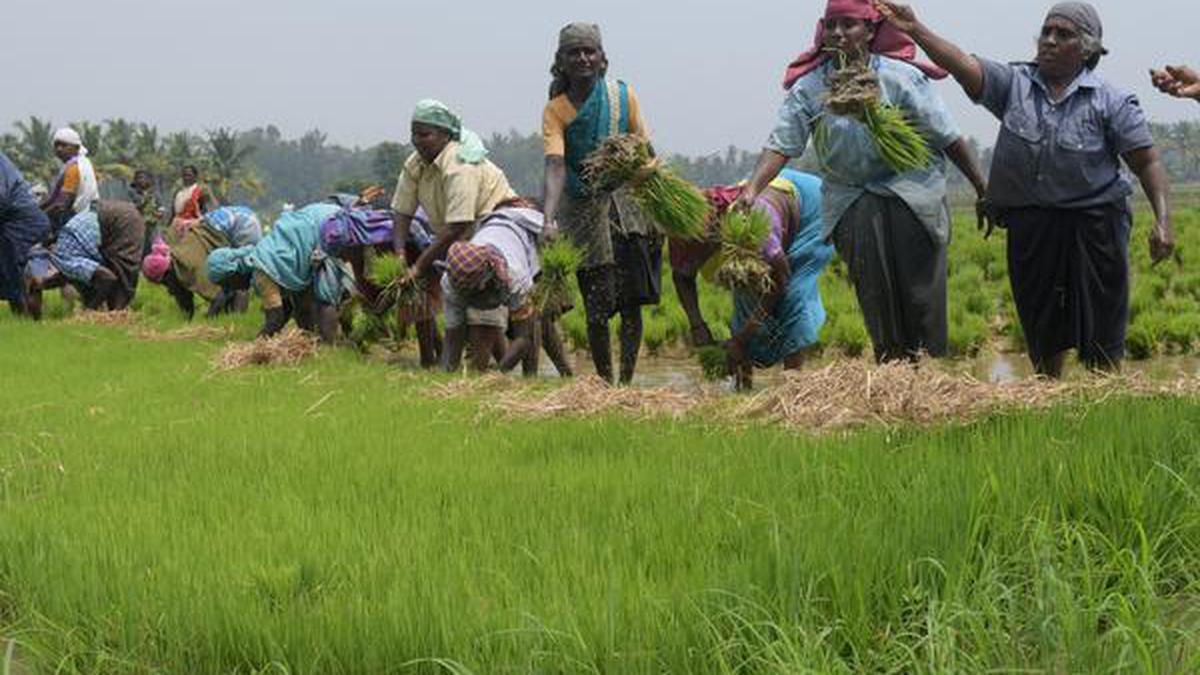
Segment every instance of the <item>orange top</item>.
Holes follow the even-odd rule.
[[[575,119],[578,113],[565,92],[549,101],[543,111],[543,132],[544,156],[565,156],[565,130]],[[642,116],[638,99],[631,88],[627,86],[628,98],[630,132],[648,139],[649,133],[646,124]]]

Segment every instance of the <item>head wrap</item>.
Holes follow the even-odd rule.
[[[591,48],[603,53],[603,45],[601,31],[598,25],[590,23],[576,22],[565,26],[560,30],[558,47],[551,69],[552,77],[549,94],[550,100],[566,92],[569,83],[563,63],[565,55],[572,49],[583,48]],[[606,75],[607,65],[601,74]]]
[[[147,278],[156,283],[160,283],[165,276],[171,265],[170,246],[164,241],[160,239],[155,241],[150,252],[142,261],[142,272]]]
[[[255,249],[254,245],[238,248],[219,248],[210,253],[206,262],[206,269],[209,280],[218,285],[222,284],[231,277],[238,274],[245,274],[251,272],[253,268],[250,258]]]
[[[87,149],[83,144],[81,136],[73,129],[69,127],[65,127],[56,131],[53,137],[53,142],[78,147],[81,155],[87,155]]]
[[[446,264],[447,271],[451,284],[460,291],[468,292],[481,290],[489,279],[489,271],[507,288],[510,285],[506,261],[497,249],[491,246],[474,244],[460,241],[452,244],[447,253]]]
[[[460,143],[458,158],[462,161],[469,164],[479,164],[487,157],[488,151],[481,138],[472,131],[464,128],[460,117],[439,101],[432,99],[425,99],[418,102],[413,113],[412,121],[437,127],[447,131],[452,139]]]
[[[1092,37],[1101,42],[1100,55],[1107,54],[1108,50],[1103,47],[1103,26],[1097,10],[1088,2],[1062,2],[1053,6],[1048,13],[1046,19],[1057,17],[1063,18],[1075,24],[1081,32]]]
[[[394,224],[390,212],[361,209],[344,209],[323,220],[320,226],[320,247],[330,255],[339,255],[345,248],[393,244]]]
[[[603,50],[601,30],[597,24],[576,22],[567,25],[560,30],[558,48],[559,53],[579,48],[591,48],[599,51]]]
[[[910,37],[886,22],[870,0],[828,0],[824,17],[818,23],[813,46],[788,65],[783,87],[788,90],[800,78],[824,64],[831,57],[825,50],[825,20],[838,17],[847,17],[875,23],[876,35],[869,48],[870,52],[891,58],[906,61],[933,79],[943,79],[949,75],[946,71],[934,65],[917,59],[917,46]]]

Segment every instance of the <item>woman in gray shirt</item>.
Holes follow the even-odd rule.
[[[993,158],[987,198],[1008,233],[1008,265],[1013,294],[1034,366],[1041,375],[1060,376],[1066,351],[1074,347],[1087,367],[1117,369],[1124,355],[1125,331],[1128,320],[1130,211],[1127,200],[1134,190],[1119,168],[1122,158],[1138,177],[1157,218],[1150,237],[1150,253],[1155,264],[1171,256],[1175,240],[1168,206],[1168,179],[1138,100],[1101,79],[1094,71],[1104,53],[1102,24],[1095,8],[1084,2],[1065,2],[1053,6],[1042,25],[1035,62],[1004,64],[969,55],[919,22],[910,7],[886,0],[875,0],[879,9],[894,25],[911,36],[936,63],[950,72],[972,100],[990,110],[1002,123]]]

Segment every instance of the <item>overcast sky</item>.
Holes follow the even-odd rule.
[[[784,64],[810,44],[823,1],[757,3],[702,0],[613,0],[590,2],[527,0],[414,3],[410,0],[87,0],[2,0],[4,85],[0,100],[0,129],[31,114],[63,121],[123,117],[157,124],[166,131],[231,126],[244,129],[274,122],[289,137],[318,126],[336,143],[367,146],[383,140],[405,140],[411,107],[420,98],[437,97],[457,109],[477,132],[538,129],[558,28],[572,20],[600,22],[614,75],[630,82],[638,93],[659,147],[692,155],[718,151],[731,144],[756,150],[766,137],[783,93],[779,83]],[[1199,62],[1200,3],[1195,0],[1102,0],[1096,3],[1104,20],[1110,55],[1099,71],[1111,81],[1140,95],[1147,110],[1158,122],[1200,117],[1200,106],[1152,94],[1145,69],[1160,62]],[[925,22],[970,51],[1005,60],[1027,59],[1049,2],[1038,0],[918,0],[913,3]],[[955,84],[942,84],[942,92],[966,133],[992,144],[997,124],[968,103]]]

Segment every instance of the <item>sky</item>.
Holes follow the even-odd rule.
[[[757,150],[768,135],[784,92],[780,84],[783,66],[810,45],[824,2],[713,2],[709,0],[499,1],[323,0],[58,0],[3,0],[5,83],[0,98],[0,130],[32,114],[63,122],[121,117],[153,123],[165,131],[276,125],[289,137],[318,127],[339,144],[366,146],[386,140],[407,141],[409,115],[416,100],[438,97],[462,114],[467,125],[483,133],[538,130],[559,27],[582,19],[602,25],[611,74],[628,82],[638,94],[658,147],[692,156],[721,152],[730,145]],[[1193,0],[1097,0],[1110,53],[1098,72],[1120,87],[1137,93],[1154,121],[1200,120],[1200,106],[1153,93],[1146,70],[1157,63],[1200,62],[1195,34],[1200,28],[1200,4]],[[1035,35],[1050,4],[1043,0],[916,0],[912,4],[924,22],[968,51],[999,60],[1031,59]],[[990,115],[969,103],[956,85],[947,81],[938,87],[965,133],[991,145],[998,125]]]

